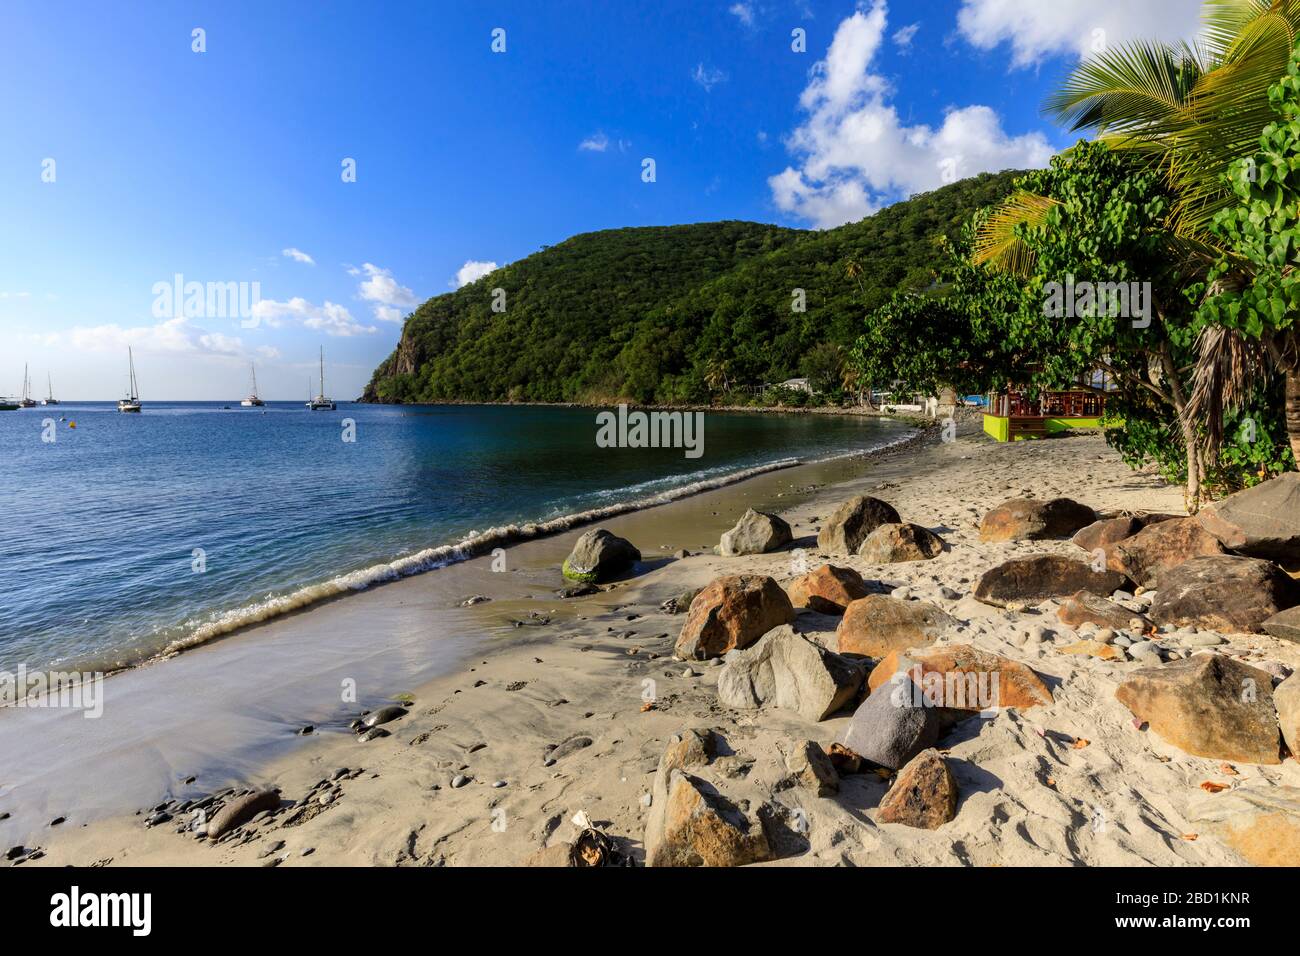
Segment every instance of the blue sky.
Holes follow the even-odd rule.
[[[300,399],[322,344],[333,396],[353,398],[399,338],[402,317],[425,298],[579,232],[626,226],[744,218],[804,227],[832,227],[957,175],[1041,163],[1071,139],[1039,114],[1043,97],[1091,45],[1136,35],[1175,39],[1195,33],[1197,0],[865,0],[721,0],[326,3],[113,3],[7,0],[0,58],[0,394],[17,392],[26,360],[42,391],[47,370],[64,400],[117,397],[125,380],[125,346],[132,344],[146,400],[240,398],[254,359],[264,398]],[[246,316],[174,309],[165,285],[179,275],[188,283],[234,283],[263,300]],[[343,182],[343,160],[355,159],[355,182]],[[505,30],[505,52],[491,50],[496,27]],[[655,182],[641,180],[645,158],[655,161]],[[796,29],[805,31],[806,51],[792,50]]]

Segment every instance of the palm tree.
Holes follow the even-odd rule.
[[[1169,253],[1183,257],[1195,272],[1203,272],[1225,253],[1210,228],[1216,214],[1238,202],[1223,175],[1234,160],[1255,153],[1261,130],[1275,118],[1267,91],[1287,70],[1300,30],[1300,0],[1205,0],[1202,37],[1196,46],[1137,41],[1104,51],[1079,65],[1044,107],[1073,131],[1092,131],[1112,149],[1123,150],[1162,172],[1173,200],[1168,226],[1175,242]],[[1294,458],[1300,463],[1300,345],[1294,334],[1251,339],[1232,329],[1212,328],[1201,335],[1189,409],[1204,425],[1201,438],[1208,452],[1216,451],[1222,436],[1223,409],[1246,402],[1272,370],[1286,376],[1285,420]],[[1014,235],[1017,225],[1042,225],[1053,200],[1019,191],[983,221],[976,238],[974,259],[1021,275],[1032,266],[1030,254]],[[1250,277],[1241,271],[1229,281],[1246,282]]]

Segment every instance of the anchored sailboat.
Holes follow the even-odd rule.
[[[129,362],[129,387],[128,396],[118,401],[118,412],[138,413],[142,411],[142,405],[138,396],[138,388],[133,361],[133,355],[129,346],[128,348]]]
[[[310,410],[336,410],[336,403],[331,399],[326,397],[324,392],[323,373],[323,346],[320,355],[320,392],[316,397],[309,400],[306,404]]]
[[[42,401],[42,404],[47,406],[60,404],[58,400],[53,397],[52,390],[52,379],[47,372],[47,398]]]
[[[24,379],[22,396],[18,403],[21,408],[29,408],[36,407],[38,403],[30,397],[30,378],[28,372],[28,368],[25,364],[24,373]]]
[[[250,368],[252,379],[251,395],[240,402],[242,407],[261,407],[266,403],[257,395],[257,386],[255,372],[255,364],[250,362]]]

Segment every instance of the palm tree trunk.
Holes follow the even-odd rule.
[[[1291,366],[1285,370],[1285,400],[1284,407],[1286,428],[1289,442],[1297,468],[1300,468],[1300,369]]]

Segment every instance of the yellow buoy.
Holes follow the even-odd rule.
[[[69,428],[71,428],[75,429],[76,427],[76,423],[75,421],[71,421],[70,423],[69,421]]]

